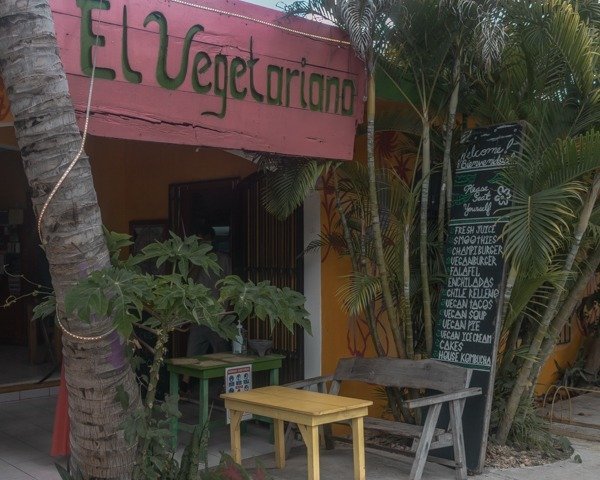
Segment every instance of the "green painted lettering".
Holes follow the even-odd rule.
[[[221,98],[221,112],[204,112],[201,114],[215,116],[218,118],[224,118],[226,113],[227,101],[228,70],[228,64],[227,57],[221,53],[215,56],[214,65],[214,93]]]
[[[232,97],[239,100],[243,100],[247,94],[247,89],[245,86],[242,90],[238,90],[237,79],[241,77],[246,73],[247,69],[246,63],[243,59],[239,57],[235,57],[231,62],[230,71],[230,90]]]
[[[305,96],[305,73],[303,70],[300,75],[300,101],[302,108],[306,108],[308,104],[307,103]],[[303,62],[305,61],[303,58]]]
[[[252,96],[255,101],[263,103],[264,99],[264,95],[258,92],[255,87],[254,80],[254,67],[259,60],[253,57],[253,40],[251,36],[250,43],[250,58],[248,62],[248,66],[250,70],[250,88]]]
[[[110,2],[107,0],[77,0],[77,5],[81,10],[82,14],[81,18],[80,41],[80,60],[82,73],[91,77],[93,69],[92,48],[105,46],[105,37],[101,35],[95,35],[92,26],[92,10],[110,10]],[[116,76],[114,69],[99,67],[96,66],[94,73],[95,77],[110,80],[114,80]]]
[[[335,77],[327,77],[326,84],[326,91],[325,112],[329,112],[330,107],[331,93],[332,87],[335,87],[335,92],[333,96],[335,100],[335,105],[334,109],[332,113],[337,114],[339,109],[340,83],[339,78]]]
[[[323,75],[315,73],[310,74],[309,87],[310,109],[313,111],[323,111],[323,95],[324,79]],[[318,99],[315,103],[314,97],[315,89],[315,85],[317,88]]]
[[[292,70],[286,67],[286,97],[285,106],[288,107],[290,106],[291,92],[291,85],[293,78],[300,75],[300,73],[298,69]]]
[[[204,94],[208,93],[212,87],[212,81],[205,84],[200,83],[199,75],[205,73],[212,66],[212,61],[210,57],[207,53],[202,51],[197,53],[194,59],[191,79],[193,88],[196,92]],[[204,65],[200,66],[200,61],[204,61]]]
[[[127,32],[128,28],[127,15],[127,7],[125,4],[123,7],[123,16],[122,39],[122,66],[123,72],[125,77],[129,82],[138,84],[142,82],[142,75],[139,71],[135,71],[131,68],[129,60],[128,51],[128,36]]]
[[[350,79],[344,79],[342,85],[342,115],[348,116],[352,116],[354,112],[354,98],[356,95],[356,90],[354,82]],[[349,107],[346,106],[349,99]],[[349,93],[347,93],[348,87],[349,89]]]
[[[150,23],[155,22],[159,24],[160,42],[156,71],[156,78],[158,83],[165,88],[173,90],[178,88],[183,82],[187,74],[190,47],[194,36],[205,29],[202,26],[197,24],[191,27],[188,31],[184,40],[181,63],[178,74],[174,77],[170,77],[167,72],[168,34],[168,26],[166,18],[161,12],[153,11],[144,19],[144,28]]]
[[[267,70],[267,98],[268,104],[282,106],[283,79],[283,68],[273,65],[268,65]],[[277,92],[276,96],[272,96],[272,77],[275,73],[277,76],[276,84],[277,86]]]

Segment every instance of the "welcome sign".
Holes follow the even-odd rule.
[[[467,464],[470,471],[481,472],[484,464],[493,394],[498,340],[501,323],[504,275],[505,269],[501,234],[504,226],[503,209],[511,204],[512,192],[504,184],[502,173],[511,160],[521,149],[523,126],[517,123],[478,128],[466,131],[461,138],[462,151],[458,159],[453,185],[452,202],[445,256],[447,279],[441,294],[439,314],[432,357],[442,361],[474,369],[470,387],[481,387],[483,395],[466,399],[463,421]]]
[[[285,154],[344,159],[352,159],[355,129],[363,114],[364,69],[338,29],[302,19],[284,17],[283,13],[233,0],[50,0],[62,59],[76,110],[81,116],[85,111],[92,70],[95,76],[89,133],[108,137],[273,152]]]

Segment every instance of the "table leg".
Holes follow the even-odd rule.
[[[207,429],[209,427],[208,423],[209,401],[209,379],[200,379],[199,382],[199,424]]]
[[[279,368],[275,368],[270,370],[270,385],[279,385]]]
[[[241,435],[240,428],[241,420],[243,412],[238,411],[230,410],[230,430],[231,452],[231,456],[236,463],[241,464],[242,460],[241,443]]]
[[[274,419],[275,439],[275,453],[276,467],[282,470],[285,466],[285,443],[284,424],[283,420]]]
[[[298,424],[298,427],[301,433],[307,448],[307,454],[308,480],[320,480],[320,469],[319,446],[319,431],[318,426],[307,426]]]
[[[176,416],[172,416],[170,424],[170,427],[172,439],[172,445],[175,450],[178,444],[178,419]],[[175,395],[179,393],[179,375],[176,373],[170,372],[170,383],[169,390],[171,396]]]
[[[279,385],[279,368],[275,368],[270,370],[270,384],[271,386],[275,385]],[[269,442],[272,443],[276,442],[275,437],[276,433],[273,428],[273,423],[269,421]]]
[[[365,480],[366,477],[365,464],[364,435],[364,422],[362,417],[357,418],[353,418],[352,421],[353,454],[354,464],[354,480]]]

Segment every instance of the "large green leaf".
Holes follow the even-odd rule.
[[[557,187],[579,179],[586,174],[600,168],[600,130],[592,130],[577,136],[557,140],[550,148],[545,151],[541,159],[542,174],[538,177],[536,187],[541,188]]]
[[[381,282],[379,277],[365,274],[358,272],[354,272],[350,275],[346,276],[346,282],[338,289],[337,296],[341,301],[344,308],[349,314],[354,315],[362,313],[374,303],[381,293]]]
[[[302,157],[285,157],[261,153],[255,155],[255,159],[264,175],[264,186],[261,190],[262,201],[267,211],[279,219],[285,219],[297,208],[301,205],[309,193],[315,188],[318,178],[328,166],[328,162],[320,162]]]
[[[219,273],[221,269],[217,262],[217,257],[212,251],[212,244],[201,240],[195,236],[180,237],[174,233],[170,231],[170,238],[162,242],[155,242],[148,245],[137,255],[129,260],[127,266],[130,267],[149,260],[156,262],[156,266],[160,267],[164,264],[169,264],[174,272],[179,272],[185,279],[189,276],[193,266],[199,267],[206,273]]]
[[[570,201],[577,198],[578,186],[570,183],[563,186],[555,187],[532,193],[517,187],[513,189],[513,205],[507,208],[504,217],[508,222],[503,230],[504,246],[505,255],[522,271],[532,268],[537,271],[541,271],[552,262],[553,257],[569,236],[570,223],[574,216],[574,212],[569,205]]]
[[[508,310],[502,326],[503,333],[509,331],[515,321],[521,314],[525,314],[528,319],[537,319],[539,312],[534,308],[541,305],[542,311],[556,284],[558,284],[563,277],[564,273],[555,266],[551,266],[551,268],[546,271],[539,273],[523,271],[517,277],[511,293]]]

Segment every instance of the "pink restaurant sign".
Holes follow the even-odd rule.
[[[93,62],[96,66],[89,132],[95,135],[116,138],[272,152],[284,154],[342,159],[352,159],[355,130],[363,115],[364,69],[338,29],[303,19],[287,18],[280,12],[234,0],[189,0],[185,2],[166,0],[50,0],[61,54],[75,107],[81,121],[85,110]],[[323,38],[316,38],[279,28],[272,24]]]

